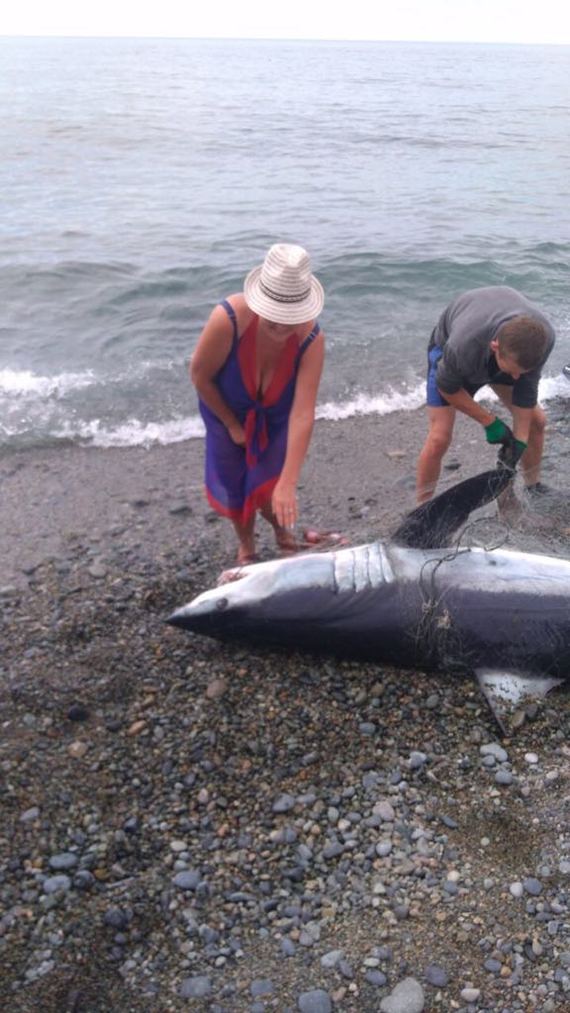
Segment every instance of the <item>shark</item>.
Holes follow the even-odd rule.
[[[172,613],[167,622],[195,634],[252,645],[367,660],[404,669],[474,675],[503,733],[508,732],[508,721],[526,697],[539,697],[570,680],[570,559],[509,549],[443,544],[474,507],[495,498],[513,477],[500,468],[464,481],[409,514],[391,539],[323,552],[310,552],[227,570],[224,583],[205,591]]]

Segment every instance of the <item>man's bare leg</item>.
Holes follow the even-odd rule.
[[[441,470],[442,460],[450,445],[455,421],[456,410],[448,405],[440,407],[428,407],[428,434],[422,450],[418,459],[416,485],[417,502],[420,504],[428,500],[433,496]]]
[[[521,468],[526,486],[532,486],[540,481],[541,466],[544,447],[546,424],[546,416],[542,408],[538,405],[531,409],[520,408],[512,404],[512,387],[505,385],[493,385],[496,394],[509,410],[513,418],[513,429],[517,438],[525,439],[527,443],[527,448],[521,459]]]
[[[527,449],[520,460],[526,486],[532,486],[540,481],[546,426],[546,417],[543,409],[537,406],[533,411]]]

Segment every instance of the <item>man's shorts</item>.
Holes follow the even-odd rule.
[[[437,385],[437,365],[443,354],[443,349],[434,344],[434,335],[432,334],[428,348],[428,360],[426,394],[427,407],[448,407],[449,403],[441,394]],[[510,386],[514,386],[514,379],[508,374],[500,372],[487,382]],[[487,384],[466,384],[462,387],[472,398],[478,390]]]

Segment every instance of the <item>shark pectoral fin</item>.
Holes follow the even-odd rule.
[[[503,734],[508,734],[507,722],[514,713],[519,704],[526,698],[544,697],[552,689],[562,684],[563,680],[559,677],[516,671],[512,672],[503,670],[482,668],[475,671],[478,683]]]

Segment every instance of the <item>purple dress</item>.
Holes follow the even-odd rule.
[[[240,337],[235,313],[230,303],[225,300],[221,303],[233,323],[233,338],[230,353],[214,380],[222,397],[246,432],[246,447],[240,447],[233,442],[225,426],[200,398],[199,406],[206,428],[205,484],[208,501],[216,512],[244,524],[260,507],[269,503],[285,462],[289,418],[294,396],[299,363],[304,352],[320,331],[318,322],[301,345],[296,334],[290,334],[266,392],[256,392],[256,338],[259,317],[255,316]]]

